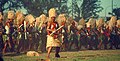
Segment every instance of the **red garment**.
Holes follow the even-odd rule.
[[[109,28],[107,28],[104,33],[108,38],[110,36],[110,32]]]
[[[48,35],[49,35],[54,31],[57,30],[58,26],[57,22],[53,22],[52,24],[51,22],[49,29],[53,31],[52,32],[50,31],[49,30]],[[53,37],[56,39],[58,36],[58,32],[54,33]]]

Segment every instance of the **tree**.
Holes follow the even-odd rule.
[[[86,19],[87,19],[92,16],[96,18],[100,15],[96,14],[100,12],[104,9],[100,6],[100,2],[102,1],[98,0],[83,0],[83,2],[81,6],[81,11],[82,9],[81,13],[82,17]]]
[[[7,1],[8,0],[1,1],[3,0],[0,0],[0,12],[3,12],[4,11],[4,7],[3,7]]]
[[[117,16],[117,19],[120,19],[120,8],[114,8],[113,11],[114,15]]]
[[[19,9],[23,6],[22,5],[18,0],[0,0],[0,12],[2,12],[6,10],[12,9],[14,10]],[[13,8],[14,8],[15,9],[13,9]]]
[[[22,3],[24,8],[26,9],[28,13],[38,16],[39,14],[43,12],[43,8],[41,7],[43,3],[41,3],[41,1],[44,2],[44,0],[43,1],[41,0],[21,0],[21,4]]]
[[[74,19],[75,17],[75,20],[79,20],[82,16],[84,19],[87,19],[92,16],[96,18],[100,15],[97,14],[103,10],[104,9],[100,6],[100,2],[102,1],[96,0],[72,0],[72,5],[69,7],[71,7],[70,10],[70,14],[71,12]]]
[[[80,13],[81,10],[80,9],[82,0],[71,0],[72,2],[72,3],[68,9],[68,11],[69,9],[68,14],[72,15],[72,16],[75,20],[79,20],[80,19],[80,15],[81,11]]]
[[[21,0],[22,3],[24,7],[28,12],[29,13],[34,14],[32,15],[39,16],[41,14],[46,13],[46,15],[48,11],[50,8],[54,8],[53,7],[58,9],[58,12],[61,12],[61,6],[63,8],[66,6],[61,5],[67,1],[68,0]]]
[[[68,13],[68,9],[67,2],[69,0],[60,0],[59,3],[59,10],[58,8],[59,13]]]

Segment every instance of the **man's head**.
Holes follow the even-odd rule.
[[[56,17],[52,16],[54,17],[51,17],[51,20],[54,22],[56,18]]]
[[[20,11],[16,11],[16,16],[15,14],[16,17],[15,24],[17,24],[17,25],[23,21],[24,19],[24,14]]]
[[[14,19],[14,11],[8,11],[8,17],[7,15],[8,19]]]
[[[28,22],[27,27],[28,25],[33,26],[33,25],[35,21],[35,19],[33,15],[29,14],[25,17],[25,21]]]

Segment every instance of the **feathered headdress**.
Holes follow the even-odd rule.
[[[85,26],[85,20],[82,18],[80,19],[78,24],[84,26]]]
[[[101,17],[97,22],[96,20],[96,25],[98,28],[104,25],[105,22],[104,21]]]
[[[42,22],[46,22],[47,17],[45,16],[47,15],[44,14],[40,15],[40,19]]]
[[[64,14],[60,14],[57,19],[57,21],[59,24],[60,25],[64,22],[66,22],[67,18],[66,20],[66,15]]]
[[[51,18],[52,17],[56,17],[57,13],[56,15],[56,9],[55,8],[51,8],[49,11],[49,17]]]
[[[15,23],[19,24],[20,23],[24,20],[24,16],[22,12],[20,11],[16,11],[16,18]]]
[[[120,28],[120,20],[117,20],[117,27]]]
[[[30,14],[25,17],[25,21],[28,21],[30,23],[28,24],[33,24],[33,23],[35,20],[35,18]]]
[[[96,26],[96,22],[95,19],[91,18],[90,18],[88,22],[86,23],[87,27],[90,27],[90,25],[92,29],[93,28]]]
[[[109,29],[112,30],[112,29],[116,24],[116,19],[118,19],[114,16],[112,16],[110,20],[108,26],[109,24]]]

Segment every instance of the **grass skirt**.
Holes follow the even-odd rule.
[[[61,43],[59,39],[54,39],[52,36],[48,35],[47,36],[47,40],[46,49],[49,47],[60,47],[61,45]]]

